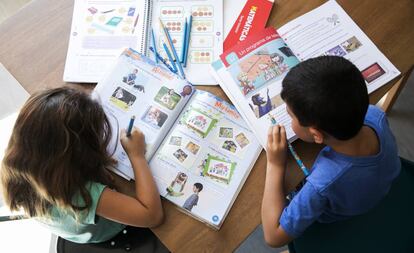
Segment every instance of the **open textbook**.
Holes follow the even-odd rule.
[[[192,84],[216,84],[215,80],[208,72],[209,66],[223,51],[223,0],[180,0],[176,1],[164,0],[75,0],[70,37],[63,80],[69,82],[99,82],[105,74],[109,70],[123,50],[130,47],[137,49],[140,53],[153,56],[149,49],[152,44],[151,28],[154,30],[156,47],[160,55],[168,61],[162,44],[164,39],[159,20],[161,19],[169,31],[178,54],[181,55],[183,43],[185,19],[192,15],[193,19],[191,33],[191,39],[189,47],[187,66],[185,70],[187,78]]]
[[[222,54],[218,60],[212,64],[212,73],[230,99],[256,135],[260,143],[265,146],[267,139],[267,131],[269,126],[277,122],[286,126],[288,140],[293,141],[296,137],[290,126],[291,119],[286,111],[286,105],[281,98],[282,80],[289,70],[298,63],[307,59],[323,55],[333,55],[345,57],[355,64],[361,72],[366,82],[369,94],[400,74],[394,65],[387,59],[335,1],[329,1],[319,7],[295,19],[278,29],[268,28],[250,37]]]
[[[129,160],[119,141],[119,129],[127,127],[130,118],[134,115],[136,119],[134,125],[140,128],[146,136],[147,150],[146,156],[161,195],[175,204],[187,213],[216,228],[220,227],[224,220],[260,153],[261,147],[254,135],[235,108],[221,99],[207,92],[196,90],[193,86],[151,60],[130,49],[124,51],[113,68],[95,88],[93,97],[101,102],[113,128],[113,139],[108,149],[112,152],[118,163],[114,171],[127,179],[134,179],[134,174]]]

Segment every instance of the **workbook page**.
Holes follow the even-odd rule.
[[[222,88],[255,133],[260,143],[265,146],[267,142],[267,134],[269,126],[279,123],[286,127],[288,140],[293,140],[295,135],[291,127],[291,119],[286,111],[286,106],[281,98],[280,93],[282,89],[282,80],[289,70],[299,62],[290,49],[280,37],[274,28],[267,28],[258,33],[249,37],[221,55],[219,60],[212,64],[213,69],[212,73],[216,78]]]
[[[163,41],[168,45],[160,24],[159,19],[161,19],[171,35],[173,43],[179,57],[181,57],[184,39],[184,30],[185,18],[189,22],[190,15],[192,15],[192,22],[187,64],[184,71],[189,82],[193,84],[206,85],[218,84],[209,73],[209,67],[212,62],[219,57],[223,50],[223,0],[199,0],[193,1],[183,0],[179,1],[163,0],[159,0],[154,2],[153,16],[152,21],[152,27],[154,30],[157,52],[168,62],[168,58],[163,47]],[[154,57],[152,53],[149,54]]]
[[[109,70],[123,50],[130,47],[142,52],[147,22],[148,8],[147,1],[141,0],[115,0],[111,1],[105,0],[75,0],[70,38],[63,80],[69,82],[96,82],[100,81],[105,73]]]
[[[260,153],[261,148],[253,133],[247,126],[241,116],[232,105],[209,93],[198,90],[190,100],[153,158],[150,164],[151,169],[161,195],[198,218],[217,227],[221,225],[227,213]],[[197,186],[202,185],[202,191],[196,190]]]
[[[328,1],[328,2],[279,28],[278,32],[300,61],[323,55],[332,55],[344,57],[354,63],[361,72],[366,82],[369,94],[400,74],[396,68],[379,50],[375,45],[348,15],[336,1]]]
[[[178,77],[167,70],[157,65],[147,58],[130,49],[122,54],[114,67],[101,82],[99,82],[94,91],[94,95],[103,106],[112,127],[113,133],[111,144],[109,147],[109,152],[115,152],[114,157],[118,162],[116,169],[128,178],[133,178],[134,176],[130,162],[126,154],[119,141],[119,134],[121,129],[127,129],[132,116],[135,116],[134,126],[138,127],[145,135],[146,145],[146,157],[149,161],[173,124],[183,108],[193,93],[193,87],[187,82],[178,78]]]

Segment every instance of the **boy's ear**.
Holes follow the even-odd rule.
[[[313,139],[315,143],[320,144],[322,144],[324,140],[324,135],[321,131],[316,128],[312,127],[309,127],[309,132],[310,132]]]

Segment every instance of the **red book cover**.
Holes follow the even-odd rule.
[[[235,45],[231,48],[220,55],[220,59],[221,59],[225,67],[229,67],[233,58],[236,57],[236,59],[240,59],[251,52],[265,44],[266,44],[274,40],[281,39],[280,35],[277,33],[276,29],[272,27],[267,27],[269,28],[262,29],[257,33],[253,34],[246,40]]]
[[[248,0],[243,9],[239,15],[235,23],[227,36],[224,41],[224,52],[230,48],[240,42],[245,40],[249,34],[253,34],[265,28],[267,21],[273,6],[274,0]]]

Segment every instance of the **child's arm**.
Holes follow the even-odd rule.
[[[272,247],[280,247],[288,243],[293,239],[286,233],[280,225],[279,222],[282,212],[285,206],[284,181],[284,177],[286,165],[287,142],[285,128],[282,126],[274,126],[269,129],[267,149],[267,167],[264,194],[262,202],[262,209],[261,213],[265,242]]]
[[[142,132],[134,127],[130,137],[126,137],[125,129],[121,133],[121,143],[127,153],[133,167],[135,178],[135,186],[136,198],[130,197],[107,188],[102,192],[97,208],[96,213],[101,216],[124,224],[141,227],[154,227],[160,224],[163,218],[163,211],[159,193],[145,158],[145,139]]]

